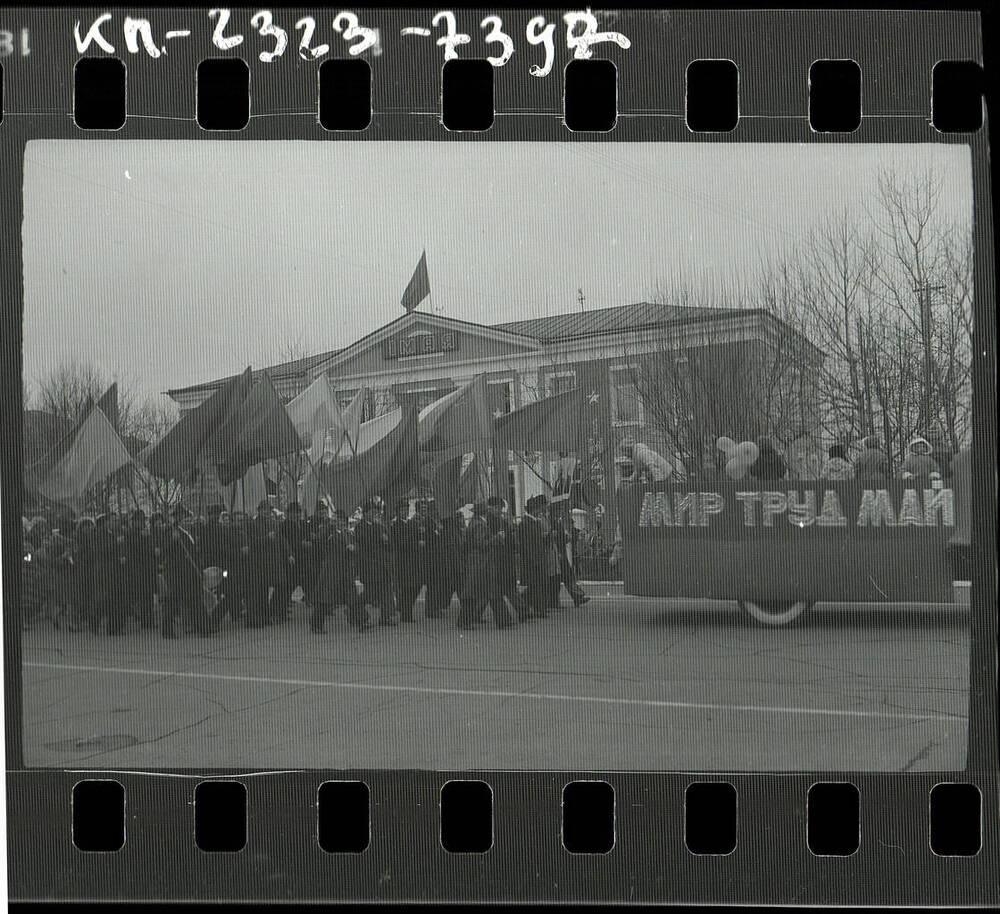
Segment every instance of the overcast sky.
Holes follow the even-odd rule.
[[[679,274],[731,280],[753,270],[761,257],[788,248],[825,212],[845,207],[858,211],[873,196],[877,171],[887,164],[906,171],[933,168],[943,180],[942,207],[944,218],[972,222],[971,164],[968,148],[954,145],[915,146],[670,144],[135,141],[35,141],[27,144],[24,195],[24,361],[27,383],[71,357],[136,380],[147,393],[196,383],[276,361],[286,344],[301,337],[309,353],[342,347],[402,314],[399,299],[422,250],[426,246],[434,307],[449,316],[488,323],[575,310],[580,287],[588,309],[620,305],[647,299],[658,282]]]

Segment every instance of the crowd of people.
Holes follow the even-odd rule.
[[[830,445],[817,478],[829,480],[856,480],[866,483],[882,483],[892,479],[932,481],[936,479],[948,480],[951,475],[951,462],[955,454],[938,436],[933,436],[935,444],[919,434],[909,442],[903,459],[894,472],[889,456],[881,439],[875,435],[862,438],[855,450],[843,444]],[[670,481],[676,483],[725,478],[729,475],[727,464],[733,451],[719,448],[710,463],[698,472],[690,472],[677,455],[667,459],[642,444],[627,444],[619,462],[625,483]],[[739,475],[729,478],[749,478],[764,481],[796,478],[796,472],[771,438],[762,436],[752,443],[753,457]],[[719,438],[720,442],[734,443],[730,438]]]
[[[400,499],[391,510],[379,499],[369,499],[351,518],[319,501],[314,516],[306,517],[294,501],[282,515],[265,499],[253,516],[214,505],[201,517],[178,505],[169,513],[109,513],[76,518],[60,513],[23,520],[22,608],[26,627],[42,617],[68,629],[123,634],[132,622],[146,628],[158,628],[164,638],[176,638],[179,631],[212,634],[228,623],[256,628],[288,622],[299,591],[313,632],[321,634],[339,608],[356,630],[411,623],[422,591],[425,618],[442,618],[457,599],[457,627],[471,630],[491,612],[497,628],[547,617],[565,587],[575,607],[589,601],[576,577],[604,580],[620,577],[621,539],[605,540],[599,520],[588,533],[576,529],[564,500],[552,503],[541,494],[529,499],[521,519],[513,517],[504,499],[494,497],[442,518],[433,499]],[[844,445],[831,445],[819,478],[876,484],[894,478],[925,482],[951,478],[951,453],[920,436],[914,438],[895,474],[880,439],[867,436],[852,456]],[[655,451],[646,455],[625,450],[625,482],[690,479],[679,459],[668,465]],[[768,438],[760,438],[745,475],[761,480],[783,480],[795,475],[778,449]],[[695,477],[725,476],[732,448]]]
[[[457,598],[457,627],[468,630],[485,620],[489,609],[498,629],[548,617],[564,587],[578,608],[589,600],[576,581],[571,546],[575,533],[570,517],[541,495],[528,500],[523,518],[515,520],[503,499],[495,497],[474,505],[468,519],[461,511],[441,518],[433,500],[400,499],[391,512],[379,499],[369,499],[353,519],[320,501],[313,516],[307,518],[295,501],[281,514],[265,499],[253,517],[215,504],[201,517],[178,505],[169,513],[108,513],[74,520],[69,516],[24,518],[22,604],[26,628],[39,619],[50,619],[58,627],[120,636],[131,627],[158,628],[163,638],[177,638],[180,633],[214,634],[227,624],[258,628],[288,622],[297,603],[306,607],[311,631],[322,635],[331,616],[343,609],[347,622],[357,630],[411,623],[422,591],[425,618],[443,618]],[[301,589],[302,601],[292,600]]]

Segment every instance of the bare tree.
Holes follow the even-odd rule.
[[[689,467],[701,468],[714,460],[715,442],[722,435],[741,441],[767,436],[777,441],[791,442],[810,432],[816,420],[812,404],[811,377],[822,357],[796,329],[771,315],[759,314],[760,332],[747,340],[722,343],[713,324],[707,323],[687,336],[681,348],[666,338],[654,345],[652,351],[623,350],[629,377],[641,402],[644,421],[643,436],[682,458]],[[682,300],[698,300],[704,308],[710,300],[686,288],[677,295]],[[778,308],[777,289],[763,289],[759,295],[772,294],[772,312]],[[760,306],[763,301],[744,301],[746,307]],[[723,303],[715,300],[711,306],[723,307]]]
[[[62,363],[51,371],[39,377],[36,382],[37,390],[36,402],[39,410],[62,419],[74,421],[79,417],[88,403],[97,401],[110,384],[106,376],[94,365],[76,360],[71,360]]]

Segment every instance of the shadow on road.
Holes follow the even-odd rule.
[[[658,610],[645,621],[653,627],[668,627],[688,625],[713,626],[722,629],[755,629],[766,632],[771,631],[778,637],[782,631],[801,631],[809,629],[874,630],[892,628],[927,630],[935,629],[946,630],[969,627],[970,615],[967,607],[951,606],[890,606],[819,604],[805,613],[791,625],[771,628],[755,621],[741,611],[734,603],[719,603],[717,607],[691,607],[679,602],[675,607],[649,605],[645,608]]]

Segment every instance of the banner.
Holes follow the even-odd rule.
[[[855,481],[786,481],[770,483],[768,489],[756,489],[741,482],[713,481],[701,488],[660,483],[652,486],[623,487],[618,493],[626,595],[720,599],[951,603],[953,599],[952,577],[946,547],[956,525],[954,491],[943,487],[907,487],[902,480],[889,482],[884,488],[867,489]]]

